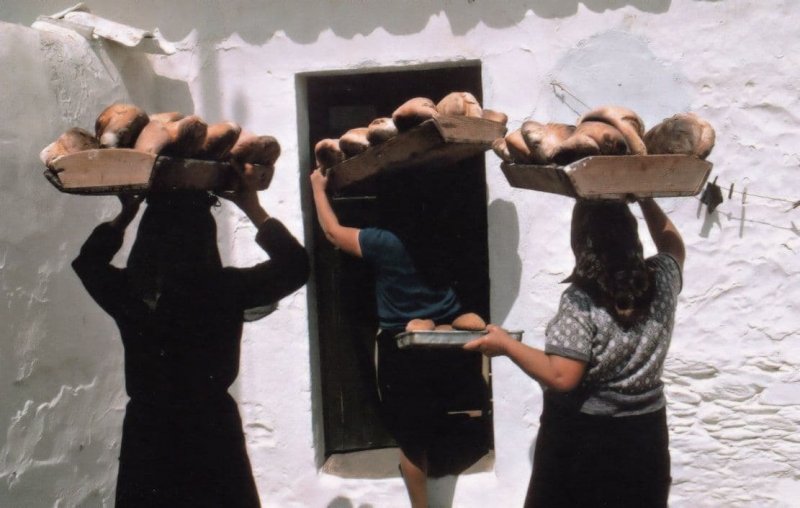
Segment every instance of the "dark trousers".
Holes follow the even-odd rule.
[[[665,409],[643,415],[624,417],[593,416],[558,408],[546,400],[535,450],[533,471],[525,503],[525,508],[578,508],[582,507],[601,508],[647,508],[666,507],[671,479]]]

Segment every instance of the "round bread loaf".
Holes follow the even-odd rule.
[[[482,109],[477,99],[470,92],[451,92],[443,98],[440,102],[436,104],[436,109],[438,113],[443,115],[462,116],[481,118],[482,114]]]
[[[174,122],[180,120],[186,116],[179,112],[162,112],[160,113],[151,114],[149,118],[151,122],[152,121],[159,121],[165,123]]]
[[[452,325],[448,324],[440,324],[442,325],[437,325],[434,330],[437,331],[453,331],[454,329]]]
[[[538,122],[528,121],[521,126],[522,135],[525,142],[536,160],[540,161],[539,164],[549,164],[553,162],[553,157],[563,142],[573,134],[576,128],[575,126],[571,125],[556,123],[539,124]]]
[[[100,113],[95,122],[95,136],[99,141],[101,147],[108,148],[130,148],[134,146],[137,138],[150,119],[143,109],[131,104],[116,103],[109,106]]]
[[[435,327],[434,321],[429,319],[413,319],[407,323],[405,330],[410,332],[419,331],[434,331]]]
[[[704,159],[709,155],[715,144],[715,132],[711,125],[706,121],[693,113],[680,113],[664,120],[649,130],[643,138],[649,154],[679,154],[692,155]]]
[[[625,138],[617,129],[610,125],[602,122],[587,121],[579,124],[572,135],[563,141],[552,157],[555,164],[566,165],[586,157],[597,155],[625,155],[629,151]]]
[[[100,143],[91,133],[81,128],[75,127],[68,130],[51,143],[40,152],[40,158],[47,167],[51,167],[52,163],[60,157],[73,153],[85,150],[100,148]]]
[[[506,125],[508,121],[508,116],[504,113],[497,111],[489,109],[483,109],[482,112],[481,117],[485,119]]]
[[[361,127],[351,129],[344,133],[339,139],[339,147],[346,157],[351,157],[364,152],[370,147],[370,144],[367,137],[368,131],[368,127]]]
[[[514,162],[520,164],[538,164],[540,163],[531,152],[524,139],[522,134],[521,129],[517,129],[506,135],[505,140],[507,149]]]
[[[142,131],[134,145],[134,149],[157,155],[167,155],[175,157],[191,158],[197,155],[200,151],[206,138],[208,125],[195,115],[190,115],[173,122],[165,122],[158,120],[151,120]]]
[[[230,155],[232,159],[242,164],[248,163],[266,166],[273,166],[280,155],[281,149],[279,142],[273,136],[265,135],[257,135],[245,131],[240,134],[236,143],[230,151]]]
[[[374,146],[382,143],[390,139],[398,134],[398,130],[391,118],[387,117],[380,117],[382,118],[377,118],[370,123],[368,127],[367,139],[370,145]]]
[[[395,110],[392,114],[392,119],[399,132],[407,130],[418,125],[426,120],[430,119],[438,115],[436,106],[431,99],[420,97],[416,97],[407,101]]]
[[[198,156],[200,158],[210,160],[221,160],[226,159],[229,155],[231,150],[236,143],[240,135],[242,129],[239,125],[233,122],[222,122],[209,125],[207,131],[205,140]]]
[[[643,140],[644,132],[644,123],[638,115],[630,109],[618,106],[605,106],[593,110],[583,115],[580,120],[580,123],[591,121],[601,122],[615,127],[623,136],[628,147],[628,153],[635,155],[647,155],[647,150]]]
[[[339,139],[326,138],[321,140],[316,144],[314,149],[317,166],[325,169],[330,168],[344,161],[345,156],[339,146]]]
[[[453,328],[457,330],[474,331],[483,331],[486,327],[486,323],[480,316],[474,313],[466,313],[457,317],[452,323]]]
[[[496,155],[500,158],[505,162],[510,163],[515,163],[514,159],[510,153],[506,142],[505,138],[497,138],[492,144],[492,149]]]

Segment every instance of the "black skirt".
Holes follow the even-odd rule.
[[[668,432],[665,409],[642,415],[619,417],[589,415],[561,408],[546,399],[535,449],[533,471],[525,503],[525,508],[596,507],[623,508],[630,507],[643,508],[666,507],[671,482],[668,443]]]

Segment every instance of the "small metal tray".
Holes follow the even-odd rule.
[[[701,191],[713,166],[711,162],[687,155],[625,155],[621,156],[593,156],[582,159],[565,166],[549,165],[544,166],[504,163],[500,167],[512,187],[559,194],[575,198],[596,199],[622,199],[631,194],[639,198],[693,196]]]
[[[399,348],[416,347],[446,348],[451,347],[460,348],[465,344],[486,334],[486,331],[464,331],[456,330],[454,331],[415,331],[403,332],[396,337]],[[507,333],[515,340],[521,341],[523,332],[521,331],[508,331]]]

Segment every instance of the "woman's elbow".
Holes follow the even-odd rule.
[[[577,377],[558,375],[549,383],[549,387],[555,391],[563,393],[565,392],[569,392],[577,388],[581,381],[581,377]]]

